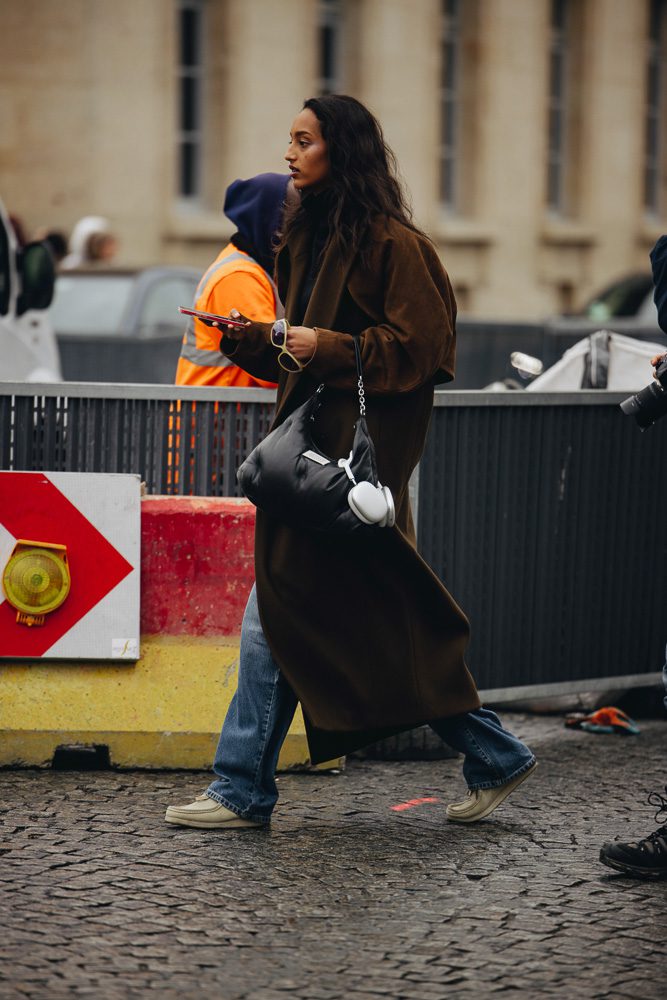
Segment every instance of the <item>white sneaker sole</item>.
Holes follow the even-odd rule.
[[[495,790],[498,794],[481,812],[477,812],[472,815],[468,815],[450,811],[452,806],[447,806],[446,815],[450,821],[462,823],[473,823],[483,819],[489,815],[525,780],[534,773],[538,765],[536,760],[532,766],[516,778],[504,785],[500,786]]]
[[[268,825],[247,820],[239,817],[222,821],[211,820],[207,821],[203,818],[198,818],[186,816],[177,812],[170,806],[165,813],[165,822],[172,825],[186,826],[199,829],[216,829],[220,830],[229,829],[252,828],[259,828]]]

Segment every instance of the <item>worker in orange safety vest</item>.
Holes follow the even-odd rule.
[[[198,310],[227,316],[234,307],[250,319],[270,323],[285,314],[271,275],[273,270],[273,243],[280,224],[290,181],[289,174],[264,173],[245,180],[236,180],[227,188],[223,212],[238,227],[228,243],[204,274],[198,286],[193,307]],[[221,329],[209,326],[190,316],[183,339],[175,380],[178,385],[201,386],[233,386],[274,388],[275,384],[255,378],[236,366],[220,352]]]

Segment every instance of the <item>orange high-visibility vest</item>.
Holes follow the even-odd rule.
[[[265,271],[250,255],[239,250],[231,243],[226,246],[204,274],[197,289],[193,308],[225,316],[234,308],[248,318],[260,322],[273,322],[282,311],[276,287]],[[175,381],[179,385],[202,386],[255,386],[273,388],[275,383],[256,379],[232,363],[219,349],[222,332],[218,329],[209,327],[193,317],[189,317],[183,340]]]

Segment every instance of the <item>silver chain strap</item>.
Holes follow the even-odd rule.
[[[363,417],[365,414],[365,397],[363,381],[361,375],[358,380],[359,401],[360,415]]]

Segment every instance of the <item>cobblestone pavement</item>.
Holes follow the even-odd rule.
[[[311,1000],[401,998],[421,1000],[502,994],[521,997],[663,998],[667,882],[642,882],[615,875],[596,861],[602,840],[648,833],[655,824],[645,795],[667,781],[666,726],[662,720],[643,721],[641,737],[600,736],[564,730],[561,718],[505,715],[506,722],[533,745],[541,767],[491,818],[471,828],[445,822],[442,804],[461,794],[460,760],[402,763],[351,761],[342,774],[291,774],[280,777],[281,802],[270,831],[206,832],[168,827],[162,822],[166,803],[187,801],[207,783],[207,775],[187,773],[0,771],[0,998],[92,997],[96,1000],[213,997],[223,1000]],[[390,807],[417,798],[438,798],[399,812]]]

